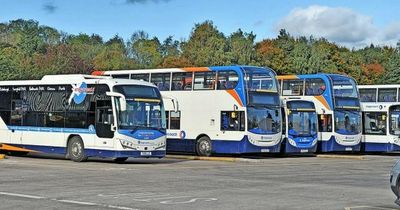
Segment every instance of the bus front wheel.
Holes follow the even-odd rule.
[[[87,160],[87,157],[84,150],[84,146],[83,142],[81,138],[77,136],[73,136],[68,143],[68,156],[72,161],[77,162],[83,162]]]
[[[212,147],[211,140],[206,136],[204,136],[199,139],[198,140],[196,144],[196,151],[197,155],[202,156],[211,156]]]

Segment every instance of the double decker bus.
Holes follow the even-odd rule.
[[[361,115],[359,97],[356,81],[348,76],[333,74],[313,74],[309,75],[291,75],[277,76],[281,86],[281,93],[283,98],[296,98],[311,101],[314,103],[318,117],[318,146],[317,150],[321,152],[359,151],[361,138]]]
[[[77,162],[85,161],[89,157],[108,157],[120,162],[130,157],[154,157],[161,158],[165,156],[166,150],[166,118],[162,98],[157,87],[147,82],[130,80],[114,79],[110,77],[99,77],[88,75],[47,75],[40,80],[18,81],[0,81],[0,150],[12,153],[20,153],[25,154],[30,152],[64,154],[70,159]]]
[[[400,94],[399,89],[400,85],[359,85],[360,98],[363,118],[363,129],[362,150],[366,152],[391,152],[400,150]]]
[[[300,153],[315,153],[317,148],[318,135],[318,124],[317,115],[314,103],[310,101],[298,99],[292,99],[290,97],[282,100],[283,109],[283,113],[282,115],[284,120],[283,127],[283,139],[281,147],[281,151],[283,154]]]
[[[141,79],[155,84],[160,90],[163,97],[177,99],[179,106],[179,112],[174,112],[166,103],[167,129],[167,152],[187,152],[196,153],[201,156],[208,156],[212,154],[270,153],[276,153],[280,152],[281,130],[281,121],[280,100],[275,72],[271,69],[251,66],[217,66],[213,67],[200,67],[139,70],[97,71],[94,75],[105,75],[118,78]]]

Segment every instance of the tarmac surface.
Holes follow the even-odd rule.
[[[92,159],[83,163],[77,163],[57,157],[32,155],[25,157],[15,157],[9,156],[5,159],[0,159],[0,209],[120,209],[124,210],[141,209],[299,209],[391,210],[400,208],[394,203],[395,197],[389,187],[389,171],[399,157],[383,155],[353,156],[339,155],[311,157],[287,157],[237,158],[221,157],[198,160],[191,156],[170,156],[164,159],[129,159],[125,164],[116,164],[112,160]]]

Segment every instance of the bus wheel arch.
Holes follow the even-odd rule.
[[[84,149],[84,144],[82,139],[79,135],[71,134],[68,138],[67,144],[67,148],[66,157],[70,159],[75,162],[82,162],[86,161],[88,157],[87,156]]]
[[[200,134],[196,139],[195,148],[196,154],[199,156],[211,156],[212,152],[212,144],[211,140],[208,135],[204,134]]]

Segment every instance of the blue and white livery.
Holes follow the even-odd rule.
[[[323,152],[358,151],[360,151],[361,131],[361,117],[359,97],[356,82],[351,78],[347,76],[334,74],[313,74],[309,75],[293,75],[277,76],[280,81],[282,98],[301,99],[311,101],[314,103],[318,117],[318,151]]]
[[[271,69],[251,66],[216,66],[214,67],[202,67],[163,69],[139,70],[129,70],[98,72],[96,74],[111,76],[115,78],[121,78],[140,79],[154,83],[160,90],[163,97],[175,99],[180,104],[177,112],[172,111],[171,103],[165,102],[167,111],[168,126],[167,135],[167,152],[194,152],[199,155],[224,154],[259,153],[271,153],[280,151],[281,133],[282,125],[281,121],[280,100],[275,72]]]
[[[389,152],[400,151],[400,112],[399,89],[400,85],[360,85],[359,88],[362,112],[363,116],[363,128],[362,151],[367,152]]]
[[[23,153],[31,152],[64,154],[69,158],[78,162],[83,161],[90,157],[109,157],[119,161],[123,161],[130,157],[154,157],[161,158],[165,156],[166,150],[166,129],[164,105],[157,87],[147,82],[86,75],[48,75],[39,80],[21,81],[8,81],[0,82],[0,150]]]
[[[282,143],[281,150],[283,154],[303,153],[315,153],[317,149],[318,133],[318,118],[315,107],[313,102],[299,99],[293,99],[289,98],[282,100],[283,108],[284,126],[283,133],[283,139]]]

